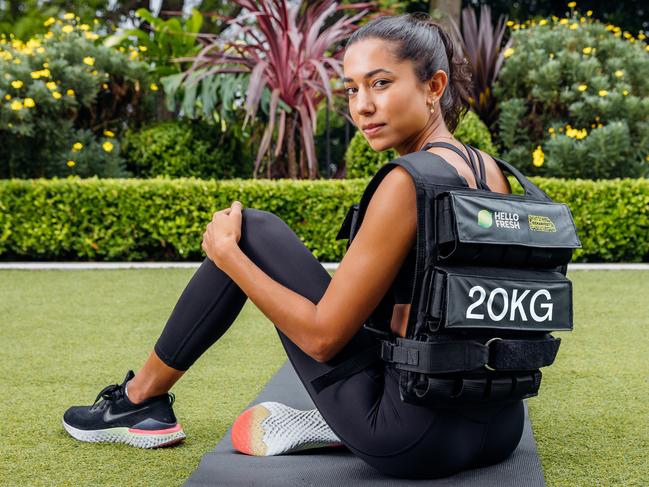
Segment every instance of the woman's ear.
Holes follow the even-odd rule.
[[[448,82],[448,78],[446,72],[442,70],[438,70],[432,77],[429,81],[428,84],[430,96],[435,99],[440,99],[442,96]]]

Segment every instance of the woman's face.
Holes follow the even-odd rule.
[[[351,118],[375,151],[382,151],[393,147],[401,154],[409,152],[408,147],[415,145],[415,141],[421,137],[431,119],[430,102],[434,97],[426,82],[420,82],[416,76],[413,63],[409,60],[402,61],[395,58],[389,49],[394,44],[378,39],[364,39],[353,44],[347,48],[343,59],[344,81]],[[366,125],[381,124],[380,128],[365,131]]]

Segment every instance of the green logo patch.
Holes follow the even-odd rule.
[[[478,212],[478,225],[484,228],[490,228],[493,224],[493,219],[492,214],[490,211],[486,210],[483,209]]]
[[[532,215],[528,215],[528,219],[530,230],[540,232],[552,232],[552,233],[557,231],[556,227],[554,223],[550,218],[546,216]]]

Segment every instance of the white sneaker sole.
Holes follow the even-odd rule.
[[[172,445],[183,441],[186,437],[180,424],[168,429],[151,431],[135,429],[126,427],[118,427],[100,430],[94,430],[90,431],[78,429],[68,424],[63,420],[63,425],[66,431],[75,439],[86,442],[101,442],[124,443],[135,447],[144,448],[155,448]]]
[[[340,439],[336,436],[324,420],[317,409],[304,411],[298,410],[277,402],[263,402],[246,410],[238,417],[233,425],[231,435],[233,446],[238,451],[249,455],[260,456],[269,456],[316,448],[342,446]]]

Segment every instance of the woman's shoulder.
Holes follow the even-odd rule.
[[[509,182],[497,163],[494,157],[487,153],[481,150],[476,148],[478,152],[483,158],[485,165],[486,178],[487,184],[492,191],[503,193],[510,193],[511,189]]]

